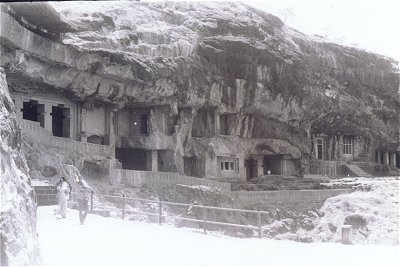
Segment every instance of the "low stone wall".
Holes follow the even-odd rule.
[[[18,120],[22,133],[27,135],[37,142],[44,145],[53,147],[62,148],[78,151],[81,151],[92,155],[107,156],[112,156],[112,149],[110,146],[88,143],[81,142],[73,140],[67,138],[57,137],[53,136],[46,130],[37,122],[22,119]]]
[[[318,209],[322,206],[326,199],[335,196],[342,194],[347,194],[352,192],[352,189],[329,189],[325,190],[291,190],[269,191],[240,191],[232,192],[232,197],[236,205],[242,207],[259,207],[264,210],[267,209],[274,209],[279,208],[281,209],[302,212],[314,209]]]
[[[210,180],[181,175],[177,173],[165,172],[139,171],[134,170],[112,169],[110,172],[110,177],[112,182],[118,183],[129,184],[135,186],[141,186],[145,185],[156,188],[178,184],[191,185],[201,185],[220,188],[223,191],[231,191],[230,183],[228,183]]]
[[[47,185],[49,186],[33,186],[34,189],[36,194],[37,204],[38,206],[57,205],[56,188],[57,187],[53,186]]]
[[[314,190],[289,190],[267,191],[231,191],[231,183],[222,182],[204,179],[181,175],[176,173],[160,172],[143,171],[116,169],[112,169],[110,173],[112,182],[117,183],[127,184],[138,187],[143,186],[148,186],[152,188],[161,188],[178,184],[189,185],[201,185],[219,188],[224,192],[230,194],[232,198],[234,206],[240,208],[253,209],[258,207],[262,210],[275,210],[278,208],[282,210],[287,210],[299,212],[306,212],[310,210],[318,209],[322,206],[326,199],[337,195],[351,193],[353,189],[336,189]]]

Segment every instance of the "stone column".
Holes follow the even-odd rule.
[[[261,176],[264,175],[263,162],[263,156],[257,156],[257,176]]]
[[[109,132],[110,136],[110,139],[115,139],[115,127],[114,123],[115,119],[114,120],[115,116],[115,115],[113,111],[110,111],[109,119],[110,123],[109,122],[110,126]]]
[[[389,152],[384,152],[384,165],[389,165]]]
[[[396,153],[391,153],[390,157],[391,155],[391,165],[395,167],[396,167],[396,162],[397,164],[396,159]]]
[[[52,118],[51,114],[52,110],[52,105],[47,103],[44,103],[44,128],[50,132],[52,133]]]
[[[284,175],[287,173],[287,162],[285,161],[287,161],[284,157],[281,162],[281,174]]]
[[[381,164],[381,159],[382,161],[381,156],[381,151],[377,151],[377,163],[380,164]]]
[[[206,153],[205,158],[205,175],[208,177],[213,178],[222,177],[220,166],[220,161],[219,163],[216,156],[213,156],[215,157],[209,155],[209,153]]]
[[[340,135],[339,138],[337,145],[338,151],[338,157],[339,155],[338,160],[339,158],[342,162],[343,160],[343,153],[342,155],[343,149],[343,135]]]
[[[245,156],[241,155],[240,154],[238,162],[239,166],[238,167],[240,180],[244,182],[246,181],[246,167],[244,165],[244,157]]]
[[[79,116],[79,122],[78,122],[80,125],[80,132],[78,133],[80,137],[81,142],[83,142],[87,143],[88,133],[87,134],[86,119],[87,119],[86,116],[87,111],[82,104],[79,105],[79,109],[78,111],[80,115]]]
[[[314,157],[317,161],[318,159],[318,150],[317,139],[315,137],[314,135],[314,137],[313,141],[314,139],[313,145],[314,143]]]
[[[156,150],[152,150],[151,153],[151,171],[153,171],[157,172],[158,170],[158,151]]]
[[[221,133],[220,119],[220,115],[219,113],[215,113],[215,123],[216,135],[220,135]]]
[[[109,145],[112,149],[112,156],[115,157],[115,140],[116,142],[115,133],[115,127],[114,123],[115,119],[115,115],[113,111],[111,110],[109,111],[108,120],[108,127],[109,133],[108,131],[109,137]]]
[[[19,98],[15,98],[14,108],[16,113],[16,116],[17,120],[22,120],[23,118],[23,110],[22,112],[23,106],[23,100]]]

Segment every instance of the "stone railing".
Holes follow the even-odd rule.
[[[374,164],[369,163],[371,162],[361,161],[354,161],[351,163],[360,167],[370,167],[374,165]]]
[[[337,175],[337,162],[335,161],[314,160],[310,160],[309,167],[309,173],[312,174],[316,174],[324,176],[332,177],[336,177]]]
[[[40,144],[52,147],[70,149],[70,150],[81,151],[92,155],[107,156],[112,156],[112,149],[110,146],[88,143],[81,142],[73,140],[67,138],[57,137],[53,136],[49,131],[40,126],[39,122],[31,121],[22,119],[18,121],[23,135],[27,135],[34,140]]]
[[[125,137],[127,136],[116,136],[116,143],[117,147],[131,147],[135,148],[152,150],[156,149],[159,150],[172,149],[174,142],[175,144],[175,139],[174,135],[168,135],[164,133],[158,132],[157,133],[153,133],[146,135],[140,135]]]
[[[118,183],[127,184],[135,186],[139,186],[146,185],[152,187],[160,187],[173,185],[177,184],[190,185],[202,185],[206,186],[219,188],[225,192],[231,192],[231,187],[230,183],[223,182],[188,176],[177,174],[179,173],[163,172],[141,171],[132,170],[116,169],[111,169],[110,172],[110,177],[113,182]]]

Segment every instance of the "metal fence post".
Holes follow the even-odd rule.
[[[94,192],[92,190],[91,192],[91,211],[93,211],[93,196]]]
[[[204,234],[207,234],[207,220],[205,204],[203,204],[203,226]]]
[[[162,202],[160,198],[159,203],[159,225],[162,225]]]
[[[262,237],[261,226],[261,215],[260,210],[257,210],[257,217],[258,233],[258,237],[260,238]]]
[[[124,220],[125,216],[125,210],[126,198],[125,194],[121,194],[123,195],[123,199],[122,214],[122,220]]]

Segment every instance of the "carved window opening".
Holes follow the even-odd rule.
[[[343,139],[343,154],[352,154],[352,137],[350,136],[344,136]]]
[[[44,127],[44,104],[39,104],[37,100],[31,100],[28,102],[23,102],[23,110],[22,108],[23,114],[23,119],[33,121],[39,122],[41,127]]]
[[[146,108],[141,109],[137,108],[139,109],[133,109],[130,113],[130,117],[129,126],[130,136],[145,135],[149,134],[151,130],[150,128],[149,130],[149,112]]]
[[[238,159],[236,158],[229,158],[219,157],[220,166],[220,170],[223,172],[233,172],[237,173],[238,171]]]
[[[62,104],[57,106],[52,106],[52,110],[51,114],[52,118],[52,130],[53,136],[69,138],[70,136],[70,109],[68,108],[64,108]]]

